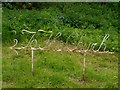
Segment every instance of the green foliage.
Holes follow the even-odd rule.
[[[71,43],[77,44],[81,36],[85,35],[82,40],[84,44],[90,45],[88,44],[93,43],[98,43],[96,49],[97,49],[105,34],[110,34],[110,36],[106,42],[105,43],[107,47],[107,50],[112,51],[118,51],[118,36],[118,29],[117,31],[118,24],[117,20],[118,16],[116,12],[117,12],[117,3],[40,3],[36,4],[36,8],[35,5],[34,7],[35,3],[31,3],[32,5],[32,10],[27,9],[28,5],[29,7],[28,3],[14,3],[10,4],[9,2],[8,6],[6,5],[4,5],[3,10],[2,31],[3,29],[3,42],[12,42],[13,39],[16,38],[21,42],[26,42],[30,39],[31,35],[29,34],[22,35],[21,32],[22,29],[25,29],[31,31],[36,31],[40,29],[43,29],[49,31],[53,31],[53,35],[52,38],[55,38],[56,34],[61,31],[62,35],[59,39],[59,40],[63,40],[61,41],[66,42],[68,37],[72,34],[74,34],[69,38],[68,43],[73,44]],[[44,37],[48,38],[48,35],[44,34],[38,34],[35,38],[39,39]],[[26,8],[19,8],[19,5],[26,5]],[[17,31],[17,32],[16,36],[13,31]],[[111,5],[113,6],[115,7],[111,7]],[[12,7],[10,10],[10,6]]]

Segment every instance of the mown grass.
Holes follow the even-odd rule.
[[[64,88],[117,88],[118,86],[118,64],[117,54],[112,55],[104,54],[87,53],[86,60],[86,70],[85,74],[86,78],[86,81],[81,81],[82,75],[82,71],[83,55],[79,53],[70,52],[66,52],[40,51],[35,51],[34,62],[35,63],[34,70],[34,76],[32,75],[31,70],[31,53],[29,50],[26,54],[24,51],[19,51],[19,55],[16,55],[16,53],[12,51],[7,47],[9,46],[3,46],[2,51],[2,77],[3,81],[2,86],[4,88],[57,88],[55,87]]]

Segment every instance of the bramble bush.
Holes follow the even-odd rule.
[[[107,50],[112,51],[118,51],[118,30],[117,28],[118,24],[117,20],[118,16],[116,12],[117,12],[117,4],[113,3],[114,4],[108,3],[50,3],[38,3],[36,9],[33,2],[33,6],[31,10],[30,10],[26,8],[19,9],[19,8],[12,4],[8,7],[6,6],[3,7],[2,14],[2,29],[3,35],[2,39],[3,43],[7,42],[12,43],[14,38],[18,39],[21,42],[28,42],[31,36],[30,34],[21,34],[21,30],[25,29],[31,31],[36,31],[40,29],[43,29],[49,31],[53,31],[53,35],[52,38],[55,38],[56,34],[59,32],[63,33],[59,39],[59,40],[63,40],[61,41],[66,42],[67,38],[71,35],[71,36],[68,41],[68,42],[72,44],[73,43],[77,45],[77,43],[80,39],[82,37],[81,41],[85,44],[85,42],[88,46],[91,43],[98,43],[96,47],[96,49],[97,49],[101,42],[105,34],[110,34],[110,36],[106,42],[105,43],[107,47]],[[44,37],[48,38],[49,35],[45,34],[39,34],[34,38],[41,39]],[[15,36],[14,30],[15,31],[17,32]],[[109,5],[112,5],[116,7],[112,7]],[[41,7],[39,6],[40,4],[41,6]]]

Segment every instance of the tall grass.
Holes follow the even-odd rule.
[[[31,70],[31,52],[29,51],[25,55],[24,51],[19,51],[19,55],[17,55],[9,50],[8,47],[3,47],[3,59],[2,66],[3,72],[2,70],[3,78],[3,88],[41,88],[39,87],[46,88],[57,88],[55,87],[64,88],[110,88],[117,88],[118,86],[118,64],[117,66],[118,60],[116,54],[114,55],[95,54],[91,53],[87,53],[86,60],[86,69],[85,73],[86,81],[81,81],[82,77],[82,72],[83,60],[84,56],[83,55],[79,53],[75,53],[71,52],[70,53],[66,52],[58,52],[48,51],[50,52],[44,51],[35,51],[34,61],[35,63],[34,69],[35,73],[34,76],[32,75]]]

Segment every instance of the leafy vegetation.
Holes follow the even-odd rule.
[[[3,36],[3,43],[8,42],[14,42],[12,41],[15,37],[16,38],[21,42],[24,41],[28,41],[28,38],[30,38],[30,35],[23,35],[21,34],[21,30],[26,29],[32,31],[36,31],[40,29],[43,29],[48,31],[52,31],[54,32],[53,39],[57,33],[61,31],[62,35],[60,38],[63,42],[66,42],[67,38],[71,34],[73,33],[74,35],[70,37],[69,41],[67,42],[72,43],[74,43],[79,41],[80,37],[86,34],[85,40],[83,40],[83,43],[89,45],[89,43],[98,43],[97,49],[105,34],[110,34],[110,36],[107,42],[105,43],[107,47],[107,50],[112,51],[118,51],[118,28],[117,30],[118,24],[118,20],[117,7],[117,3],[38,3],[36,7],[34,6],[34,2],[32,7],[31,8],[32,10],[27,9],[28,6],[27,5],[27,3],[20,4],[21,5],[26,6],[24,9],[19,8],[19,3],[14,3],[10,4],[10,3],[5,7],[3,7],[3,18],[2,22]],[[13,31],[17,31],[17,36],[16,34],[15,36]],[[41,38],[41,36],[37,36],[37,39]],[[16,8],[15,6],[16,4]]]
[[[118,48],[118,20],[117,8],[118,4],[116,3],[81,3],[83,2],[77,3],[35,3],[28,3],[16,2],[14,3],[3,3],[2,14],[2,39],[3,43],[2,54],[2,77],[3,83],[2,81],[3,88],[118,88],[118,64],[117,66],[118,60],[117,56]],[[32,75],[31,70],[31,51],[19,51],[18,55],[14,52],[9,49],[10,46],[13,45],[13,39],[18,39],[19,42],[18,46],[23,46],[27,44],[30,39],[31,35],[26,33],[22,35],[21,31],[24,29],[36,32],[40,29],[53,32],[53,35],[50,40],[52,43],[50,47],[49,46],[50,51],[35,51],[34,55],[34,64],[35,64],[34,68],[35,72],[34,76]],[[86,49],[86,47],[93,43],[97,43],[95,49],[98,49],[99,46],[105,35],[105,34],[109,34],[111,36],[105,42],[107,51],[113,51],[116,53],[111,55],[107,54],[102,54],[90,52],[87,52],[86,57],[86,69],[85,74],[86,80],[81,82],[82,76],[82,71],[84,55],[80,53],[72,52],[55,52],[51,50],[53,49],[57,50],[61,48],[61,49],[72,48],[70,49],[76,48],[79,43],[79,49]],[[44,33],[40,32],[42,33],[37,33],[34,39],[37,39],[39,44],[44,47],[50,35],[51,34]],[[62,33],[59,38],[55,39],[58,32]],[[103,45],[100,51],[103,51],[104,46]],[[82,43],[77,42],[83,42]]]

